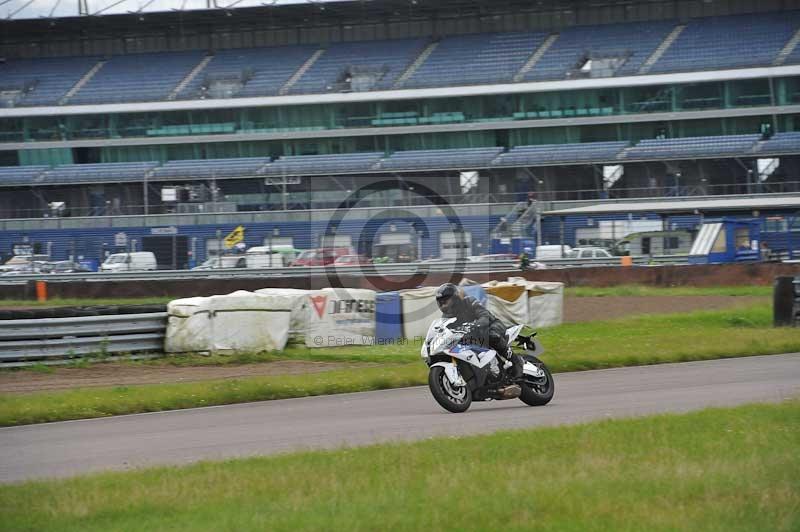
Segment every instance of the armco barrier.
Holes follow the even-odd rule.
[[[0,320],[0,364],[6,366],[21,365],[35,361],[47,361],[91,354],[106,355],[148,352],[162,353],[166,328],[167,312],[157,313],[106,315],[79,317]]]

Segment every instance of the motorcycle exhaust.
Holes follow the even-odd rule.
[[[521,387],[515,384],[502,388],[498,388],[497,392],[502,399],[511,399],[518,398],[521,394]]]

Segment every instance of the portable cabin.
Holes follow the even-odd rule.
[[[701,227],[697,237],[689,253],[689,264],[727,263],[757,261],[761,260],[760,241],[760,220],[752,220],[724,218],[718,221],[705,222]]]

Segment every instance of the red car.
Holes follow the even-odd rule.
[[[325,266],[334,263],[339,257],[352,254],[350,248],[320,248],[304,251],[292,262],[291,266]]]
[[[372,263],[371,259],[363,255],[344,255],[339,257],[334,261],[334,265],[338,266],[359,265],[363,265]]]

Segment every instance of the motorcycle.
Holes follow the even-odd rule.
[[[514,378],[513,367],[508,355],[501,357],[495,350],[475,344],[470,336],[474,326],[470,323],[455,325],[456,318],[439,318],[431,324],[421,350],[421,356],[429,367],[428,386],[435,400],[448,411],[458,413],[466,411],[473,401],[505,400],[518,398],[528,406],[542,406],[550,402],[554,394],[554,381],[548,368],[538,357],[544,350],[535,336],[537,332],[525,325],[516,325],[505,330],[508,344],[524,361],[522,378]]]

